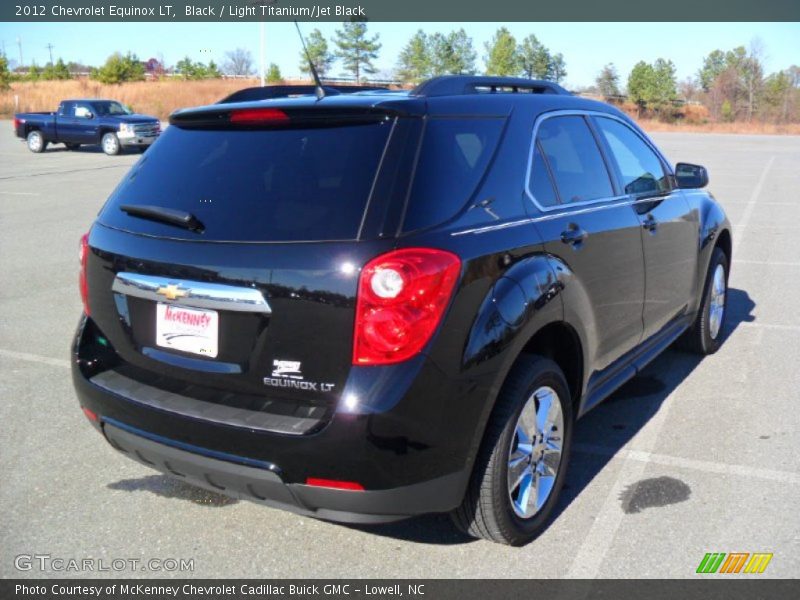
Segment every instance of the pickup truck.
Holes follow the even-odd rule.
[[[50,143],[62,143],[70,150],[76,150],[82,145],[99,145],[107,155],[116,155],[126,148],[134,148],[143,151],[157,139],[161,131],[159,120],[155,117],[133,113],[118,101],[99,99],[75,99],[61,101],[57,112],[43,112],[19,113],[14,115],[14,128],[16,136],[25,140],[30,151],[41,154]]]

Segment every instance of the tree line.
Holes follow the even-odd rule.
[[[628,100],[635,103],[640,113],[649,113],[664,120],[674,118],[676,101],[704,105],[712,120],[725,122],[758,120],[772,122],[795,122],[800,120],[800,67],[795,65],[765,76],[763,43],[756,39],[748,47],[740,46],[726,51],[716,49],[703,58],[702,65],[695,75],[677,83],[674,63],[661,57],[651,64],[641,61],[635,65],[628,76],[626,89],[622,88],[617,70],[613,63],[605,65],[598,74],[594,86],[583,91],[596,93],[611,101]]]

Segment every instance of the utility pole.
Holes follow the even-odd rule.
[[[53,61],[53,57],[52,50],[54,47],[51,42],[46,45],[46,47],[49,51],[50,61],[50,65],[54,65]]]
[[[24,66],[23,54],[22,47],[22,42],[21,37],[17,37],[17,42],[19,50],[20,60],[20,67]]]
[[[260,21],[260,41],[259,62],[260,82],[260,86],[264,87],[265,85],[265,26],[264,21]]]

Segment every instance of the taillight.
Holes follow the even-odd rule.
[[[306,485],[310,486],[353,491],[364,491],[365,489],[363,485],[357,482],[334,480],[315,478],[306,478]]]
[[[460,260],[456,255],[442,250],[422,248],[409,248],[389,252],[370,261],[362,270],[359,281],[354,338],[353,365],[377,365],[401,362],[417,354],[431,338],[448,304],[460,271]]]
[[[232,111],[230,117],[230,123],[289,123],[289,117],[284,111],[273,108],[255,108],[253,109],[241,109]]]
[[[20,124],[21,124],[21,120],[19,118],[15,117],[14,116],[13,123],[13,127],[15,131],[18,129]]]
[[[89,252],[88,237],[88,233],[82,236],[80,240],[79,251],[80,272],[79,275],[79,288],[85,315],[90,316],[90,311],[88,299],[88,285],[86,269]]]
[[[90,409],[86,407],[82,407],[82,410],[85,416],[91,421],[96,423],[99,422],[99,418],[97,414],[93,411]]]

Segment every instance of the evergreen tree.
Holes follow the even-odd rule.
[[[416,84],[427,78],[431,75],[433,67],[433,61],[431,45],[431,41],[425,32],[420,29],[412,37],[400,53],[397,71],[397,77],[405,83],[411,83]]]
[[[272,83],[278,83],[283,81],[283,77],[279,68],[277,64],[271,62],[266,74],[266,78],[267,82]]]
[[[628,78],[627,89],[630,100],[636,103],[641,109],[646,108],[648,104],[652,102],[655,97],[655,73],[652,66],[644,61],[639,61],[633,68]]]
[[[518,58],[523,75],[530,79],[553,80],[553,60],[549,49],[542,44],[535,35],[529,34],[519,45]]]
[[[550,75],[549,79],[560,84],[565,79],[567,74],[565,61],[561,53],[557,53],[551,57],[550,66]]]
[[[334,60],[333,54],[329,51],[329,47],[325,38],[322,34],[319,29],[314,29],[310,34],[306,41],[306,45],[308,52],[308,58],[303,50],[301,52],[299,65],[301,72],[311,76],[311,71],[309,65],[309,56],[320,78],[324,78],[329,71]]]
[[[445,35],[438,32],[429,37],[432,57],[432,75],[456,74],[471,75],[476,72],[475,62],[478,54],[474,50],[472,39],[467,35],[465,30],[462,28]]]
[[[8,66],[8,61],[4,54],[0,54],[0,90],[5,90],[9,89],[11,76]]]
[[[379,33],[371,38],[367,36],[367,25],[365,21],[355,20],[343,23],[343,28],[336,31],[335,43],[337,47],[336,56],[342,60],[345,71],[353,75],[357,83],[360,83],[364,74],[374,74],[377,70],[372,63],[378,56],[379,51],[382,46],[379,42]]]
[[[494,35],[493,39],[485,44],[487,55],[485,59],[487,75],[508,76],[515,76],[519,74],[520,70],[520,61],[517,52],[517,45],[516,41],[507,28],[501,27]]]
[[[71,74],[67,66],[60,57],[55,64],[49,63],[42,71],[41,78],[47,80],[66,80],[71,79]]]
[[[116,84],[128,81],[136,81],[144,79],[144,66],[138,59],[135,54],[129,52],[125,56],[120,53],[115,53],[110,56],[102,67],[91,70],[91,77],[96,80],[106,84]]]

